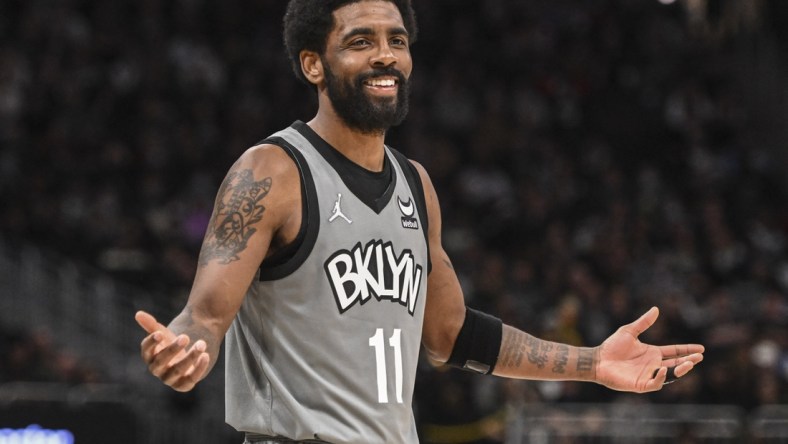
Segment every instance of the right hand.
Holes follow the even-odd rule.
[[[186,334],[177,335],[167,327],[161,324],[151,315],[143,311],[138,311],[135,316],[135,320],[148,334],[140,344],[142,358],[151,373],[176,391],[185,392],[191,390],[205,375],[210,362],[210,357],[206,350],[207,346],[204,340],[197,340],[188,350],[187,348],[191,341]]]
[[[667,381],[668,369],[673,368],[673,380],[684,376],[703,360],[704,345],[698,344],[681,344],[657,346],[643,343],[637,338],[654,324],[660,311],[654,306],[635,321],[621,327],[603,342],[599,349],[599,359],[596,369],[596,382],[614,390],[638,392],[639,393],[656,391],[661,389]]]

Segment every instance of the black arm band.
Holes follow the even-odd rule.
[[[502,339],[502,321],[498,318],[467,307],[464,323],[456,339],[452,354],[447,362],[450,366],[483,374],[489,374],[493,372],[498,358]]]

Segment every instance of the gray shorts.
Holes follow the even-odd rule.
[[[250,433],[246,433],[244,444],[294,444],[292,443],[301,444],[330,444],[329,442],[318,439],[301,440],[297,441],[289,438],[278,436],[269,436]]]

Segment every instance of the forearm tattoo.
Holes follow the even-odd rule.
[[[517,369],[523,364],[523,357],[527,357],[528,363],[540,370],[545,369],[561,380],[568,376],[573,378],[572,374],[581,375],[585,378],[594,368],[596,357],[594,349],[569,347],[569,345],[542,340],[526,333],[511,329],[504,332],[502,347],[497,366],[503,369]],[[575,367],[574,371],[567,372],[571,369],[570,365]],[[577,350],[576,356],[573,350]]]
[[[562,374],[565,373],[569,357],[569,349],[568,345],[563,344],[559,344],[556,348],[556,354],[553,367],[552,369],[553,373],[558,373]]]
[[[265,209],[261,202],[264,197],[269,193],[272,181],[270,177],[255,182],[251,169],[229,172],[218,192],[214,211],[208,226],[199,258],[199,266],[206,266],[211,260],[216,260],[223,265],[239,259],[239,253],[246,249],[250,237],[258,230],[252,226],[261,220]]]
[[[525,346],[526,335],[518,334],[505,334],[503,341],[503,348],[498,364],[506,368],[514,368],[519,367],[522,361],[523,353]]]
[[[528,336],[526,342],[526,346],[528,350],[527,354],[529,362],[535,365],[540,369],[544,367],[548,359],[548,353],[553,349],[553,344],[545,341],[540,340],[532,336]]]
[[[579,349],[579,353],[576,367],[578,372],[589,372],[593,369],[594,359],[594,351],[591,349]]]

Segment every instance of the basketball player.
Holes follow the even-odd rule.
[[[214,367],[223,337],[226,342],[226,421],[246,436],[246,442],[414,443],[418,440],[411,406],[420,344],[434,360],[473,372],[514,378],[589,381],[622,391],[645,392],[659,390],[664,383],[687,374],[702,358],[703,346],[694,344],[659,346],[643,344],[637,337],[656,321],[659,310],[652,308],[635,321],[620,328],[598,347],[583,348],[541,340],[486,314],[466,307],[454,269],[441,244],[441,218],[438,199],[425,169],[384,144],[385,131],[404,120],[408,105],[408,80],[412,70],[410,47],[417,34],[410,0],[364,0],[358,1],[290,0],[284,22],[285,42],[297,76],[315,88],[320,106],[310,122],[296,122],[245,152],[229,171],[218,192],[213,215],[204,238],[193,288],[184,310],[166,327],[145,312],[137,312],[136,320],[149,335],[141,342],[141,354],[151,373],[176,390],[189,391]]]

